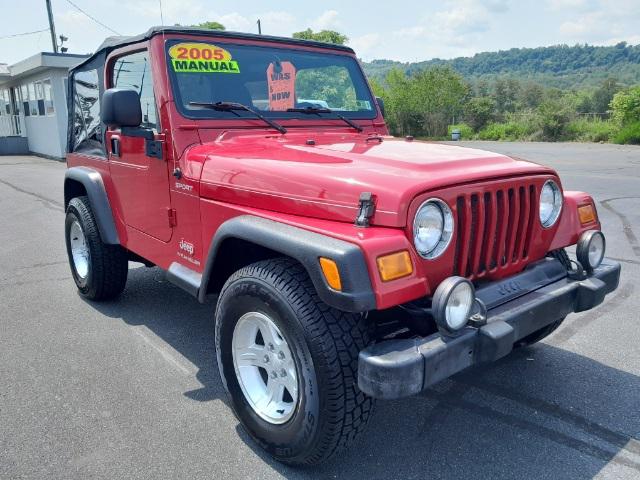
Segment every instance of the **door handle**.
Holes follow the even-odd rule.
[[[117,137],[111,137],[110,141],[111,145],[111,151],[112,155],[119,157],[121,156],[120,143],[120,139]]]

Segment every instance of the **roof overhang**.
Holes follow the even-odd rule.
[[[69,70],[88,58],[88,55],[68,54],[61,54],[45,52],[40,52],[19,62],[8,67],[8,73],[4,72],[0,72],[0,84],[5,84],[51,69],[60,69]]]

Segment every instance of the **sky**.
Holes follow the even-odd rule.
[[[498,0],[413,0],[377,2],[358,0],[317,0],[313,2],[296,0],[265,1],[261,0],[227,1],[193,0],[51,0],[57,33],[69,37],[67,44],[70,53],[90,53],[107,37],[115,34],[130,35],[141,33],[151,26],[162,24],[159,5],[162,1],[164,25],[182,24],[188,25],[208,20],[220,21],[231,31],[257,32],[256,20],[260,18],[264,34],[287,36],[307,28],[336,30],[347,35],[358,56],[367,61],[384,58],[402,61],[419,61],[434,58],[449,58],[512,48],[584,43],[599,45],[610,45],[622,41],[640,45],[640,0],[540,0],[536,1]],[[40,51],[52,51],[49,31],[24,36],[5,38],[10,35],[46,29],[48,25],[45,0],[0,0],[0,63],[12,64]],[[76,9],[74,4],[96,20]]]

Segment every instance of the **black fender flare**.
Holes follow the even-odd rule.
[[[112,211],[101,174],[97,171],[87,167],[72,167],[66,170],[64,184],[65,210],[72,197],[70,185],[73,181],[81,183],[86,191],[90,204],[93,213],[97,223],[101,239],[106,244],[118,245],[120,242]]]
[[[202,276],[202,282],[198,291],[199,302],[204,302],[209,281],[212,275],[219,248],[225,240],[233,238],[239,239],[259,245],[295,259],[305,267],[320,298],[327,304],[342,311],[355,312],[363,312],[376,309],[376,301],[363,252],[357,245],[307,230],[264,218],[248,215],[242,215],[231,219],[223,223],[216,232],[212,240]],[[319,256],[333,259],[338,265],[342,283],[342,291],[333,290],[326,282],[319,263]]]

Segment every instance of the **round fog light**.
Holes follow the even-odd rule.
[[[439,285],[434,294],[432,302],[432,309],[435,320],[439,327],[447,333],[453,333],[465,327],[468,321],[475,299],[475,289],[470,281],[461,277],[449,277]]]
[[[576,256],[582,267],[590,271],[598,267],[601,263],[604,257],[606,244],[605,238],[601,231],[593,230],[585,231],[580,237],[576,249]]]

